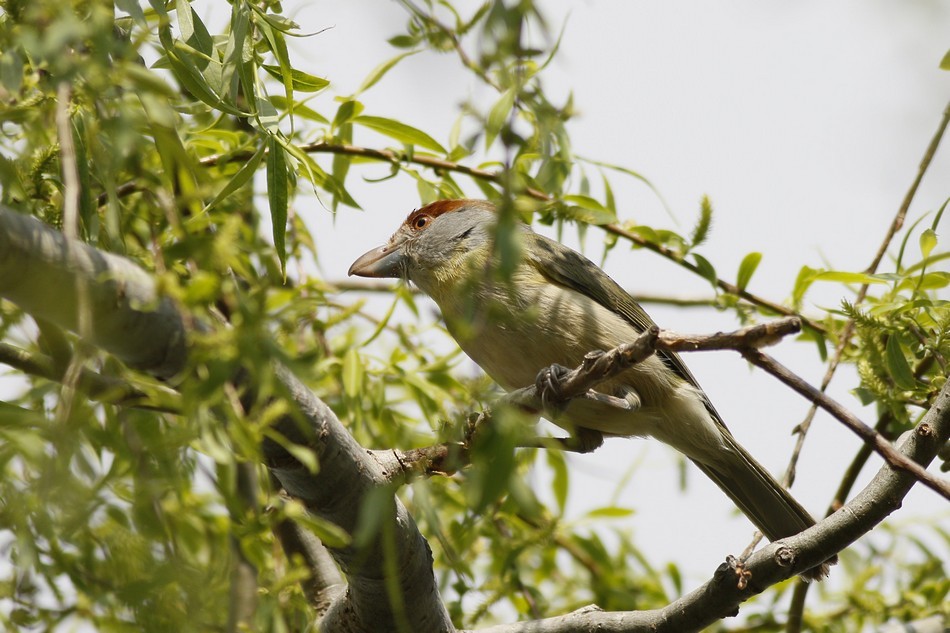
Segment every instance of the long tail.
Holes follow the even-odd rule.
[[[768,471],[753,458],[732,436],[730,432],[724,430],[722,434],[726,450],[720,452],[714,462],[706,463],[693,460],[700,469],[722,489],[725,493],[771,542],[796,534],[816,524],[815,520]],[[837,561],[833,558],[801,575],[806,580],[820,580],[828,575],[830,566]]]

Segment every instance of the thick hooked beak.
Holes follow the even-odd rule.
[[[407,259],[403,247],[405,240],[398,240],[383,246],[372,249],[358,258],[349,268],[348,275],[375,278],[398,278],[402,277],[406,268]]]

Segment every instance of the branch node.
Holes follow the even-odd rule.
[[[795,563],[797,557],[795,551],[791,548],[783,545],[777,549],[773,556],[776,563],[781,567],[786,567],[784,568],[792,567]]]

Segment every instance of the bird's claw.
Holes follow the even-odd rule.
[[[560,380],[571,371],[569,368],[557,364],[554,364],[541,370],[536,377],[535,385],[538,395],[540,401],[544,410],[553,410],[559,412],[563,410],[567,405],[567,401],[562,394],[560,384]]]

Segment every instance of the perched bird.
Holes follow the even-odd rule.
[[[584,256],[520,223],[514,227],[513,243],[520,253],[507,279],[492,271],[498,214],[492,202],[477,200],[437,201],[412,212],[385,245],[371,250],[353,262],[348,274],[366,277],[409,279],[438,304],[448,329],[464,351],[503,388],[510,390],[532,385],[540,370],[553,365],[576,367],[588,352],[609,349],[632,340],[654,323],[642,308],[610,277]],[[681,451],[723,490],[767,538],[774,541],[800,532],[816,523],[806,510],[736,441],[679,355],[662,351],[596,388],[628,403],[628,410],[590,399],[573,399],[553,422],[576,434],[619,436],[651,436]],[[827,574],[827,563],[808,571],[805,576],[819,579]]]

